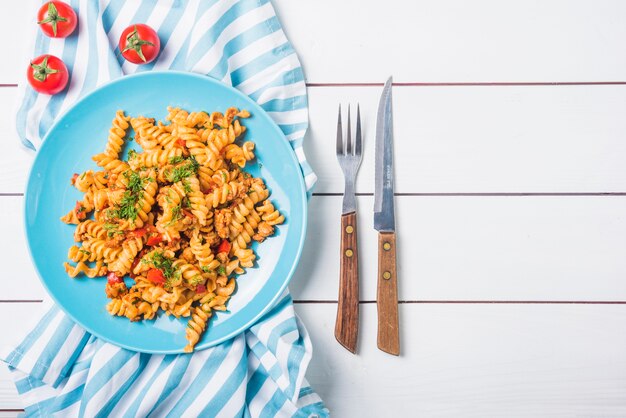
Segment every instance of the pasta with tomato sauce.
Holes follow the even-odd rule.
[[[269,199],[269,191],[261,178],[256,178],[244,171],[246,163],[254,159],[254,142],[240,140],[246,129],[242,122],[251,115],[245,110],[230,108],[224,113],[190,112],[170,106],[164,122],[142,116],[130,117],[120,110],[116,112],[104,151],[92,158],[100,169],[89,169],[72,177],[71,182],[84,196],[61,220],[66,223],[75,225],[74,238],[77,244],[71,247],[64,267],[70,277],[107,277],[105,292],[110,301],[106,308],[111,315],[124,317],[134,321],[154,319],[160,312],[188,319],[185,352],[192,352],[204,332],[214,311],[223,311],[236,286],[236,277],[255,265],[256,256],[250,246],[253,241],[261,242],[273,234],[276,226],[284,222],[284,217]],[[130,150],[125,161],[121,155],[132,131],[141,151]]]

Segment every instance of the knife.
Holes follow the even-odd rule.
[[[399,331],[396,265],[396,246],[393,181],[393,135],[392,112],[392,78],[390,77],[385,84],[380,100],[377,117],[376,134],[374,221],[374,228],[379,232],[378,243],[378,286],[377,290],[378,332],[377,343],[379,349],[393,355],[399,355]]]

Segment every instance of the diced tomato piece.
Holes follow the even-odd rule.
[[[71,184],[74,185],[79,176],[79,174],[78,173],[74,173],[71,179]]]
[[[139,228],[132,231],[132,233],[135,237],[139,237],[140,238],[147,234],[147,229],[145,228]]]
[[[230,242],[226,240],[222,240],[222,241],[219,245],[217,251],[217,253],[226,253],[230,252],[231,246]]]
[[[158,234],[159,235],[153,235],[149,237],[146,243],[149,246],[154,246],[162,242],[163,240],[163,239],[162,235]]]
[[[180,147],[185,147],[186,145],[186,141],[181,139],[177,139],[175,142],[176,145]]]
[[[107,281],[109,284],[113,284],[122,283],[123,281],[123,279],[118,276],[113,272],[109,272],[109,273],[107,276]]]
[[[162,271],[159,269],[153,268],[148,271],[147,277],[148,279],[149,280],[156,284],[164,284],[165,282],[165,278]]]
[[[77,201],[74,209],[79,220],[82,220],[86,218],[86,211],[81,202],[79,201]]]
[[[196,286],[196,292],[199,293],[205,293],[206,291],[206,286],[202,284]]]
[[[190,211],[189,211],[185,209],[182,210],[182,211],[186,217],[192,218],[193,220],[194,216]]]

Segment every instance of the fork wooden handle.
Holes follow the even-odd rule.
[[[338,342],[348,350],[355,354],[358,335],[359,311],[359,285],[358,262],[357,237],[356,212],[343,214],[341,218],[341,234],[340,277],[337,314],[335,329],[335,336]]]
[[[396,237],[394,232],[381,232],[379,235],[378,258],[378,279],[377,298],[378,320],[378,336],[377,341],[379,349],[393,355],[399,355],[400,350],[399,337],[398,304],[396,266]]]

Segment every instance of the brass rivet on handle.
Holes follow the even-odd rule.
[[[346,233],[350,234],[353,233],[354,229],[351,225],[349,225],[345,228],[346,232]]]
[[[385,242],[383,245],[383,249],[386,251],[389,251],[391,248],[391,244],[389,242]]]
[[[387,280],[391,278],[391,273],[389,271],[385,271],[383,274],[383,278]]]
[[[351,249],[347,249],[345,252],[345,255],[350,258],[351,257],[353,256],[353,251]]]

